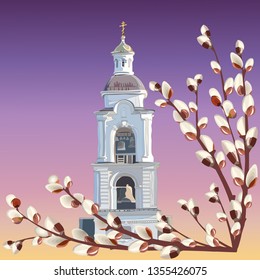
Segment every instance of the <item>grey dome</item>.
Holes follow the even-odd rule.
[[[134,75],[113,75],[107,83],[105,87],[104,91],[111,91],[134,90],[145,90],[145,88],[142,82],[139,78]]]

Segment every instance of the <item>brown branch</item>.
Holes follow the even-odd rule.
[[[235,195],[232,193],[228,183],[226,179],[218,165],[214,153],[215,155],[215,151],[214,151],[210,153],[213,159],[214,163],[214,164],[212,167],[217,173],[227,194],[229,201],[235,199]],[[198,135],[200,135],[199,129],[196,123],[197,131],[197,138],[196,138],[200,145],[203,149],[204,150],[208,152],[207,149],[203,143]],[[181,116],[180,110],[179,112],[178,108],[171,102],[173,101],[168,100],[167,103],[169,105],[175,109],[177,111],[184,121],[186,120]],[[196,119],[198,118],[197,111],[196,113]],[[199,105],[197,104],[196,104],[197,106]],[[198,94],[197,95],[198,97]]]
[[[195,92],[196,96],[196,104],[198,109],[196,111],[195,120],[196,118],[195,122],[196,120],[196,128],[197,134],[197,138],[200,138],[200,128],[198,126],[199,117],[198,113],[199,107],[198,108],[199,97],[198,90]]]
[[[33,237],[29,237],[21,239],[14,241],[15,242],[22,242],[30,240],[32,240],[37,236],[31,236]]]
[[[247,148],[246,141],[246,133],[248,132],[249,128],[249,120],[247,114],[244,114],[245,120],[245,132],[246,132],[244,137],[243,137],[245,148],[245,167],[244,169],[245,175],[248,173],[249,169],[249,164],[250,160],[249,155],[250,150]],[[242,71],[243,87],[243,91],[245,97],[246,94],[245,83],[245,79],[246,69],[243,68]]]
[[[121,233],[129,236],[134,238],[134,239],[146,241],[149,245],[159,245],[164,247],[167,246],[172,245],[170,246],[177,245],[181,251],[189,251],[190,247],[186,247],[181,243],[177,241],[171,242],[160,240],[159,240],[152,238],[149,240],[145,240],[143,239],[137,234],[127,230],[122,226],[118,228],[114,228],[109,225],[106,219],[101,216],[98,214],[93,214],[94,218],[95,217],[104,223],[108,225],[106,230],[112,229],[110,230],[115,230]],[[212,247],[204,243],[202,243],[196,240],[193,240],[198,244],[202,246],[203,247],[196,246],[196,248],[200,248],[199,251],[217,251],[220,249],[217,247]],[[184,237],[188,239],[190,239],[191,238],[187,236],[176,229],[169,224],[168,224],[172,229],[173,231],[178,233]],[[72,196],[70,192],[67,188],[66,193],[69,194],[73,199],[77,200],[80,205],[82,203],[76,199],[73,195]],[[230,253],[232,248],[224,243],[220,241],[218,242],[224,246],[230,249]],[[205,228],[201,225],[197,218],[195,219],[205,232],[206,232]],[[203,250],[201,249],[204,248]]]
[[[135,239],[140,240],[146,241],[150,245],[154,244],[164,246],[174,245],[175,242],[172,242],[163,241],[152,238],[149,240],[148,241],[143,239],[137,234],[131,231],[126,230],[123,226],[116,228],[111,227],[108,223],[107,220],[98,214],[93,214],[94,218],[95,217],[107,225],[106,231],[107,230],[115,230],[121,233],[129,236]],[[74,199],[81,205],[83,204],[78,200],[70,193],[69,188],[68,190],[67,188],[63,190]],[[188,239],[190,239],[189,237],[183,234],[179,231],[174,228],[169,224],[168,224],[172,229],[174,231],[178,233],[184,237]],[[196,243],[204,246],[208,246],[207,245],[196,240],[194,240]],[[180,245],[179,242],[176,242],[179,246]]]
[[[222,183],[229,200],[230,201],[235,199],[235,195],[232,193],[228,183],[220,168],[217,163],[215,157],[213,157],[214,162],[214,166],[213,167],[216,171]]]
[[[222,89],[223,92],[224,100],[227,100],[227,95],[225,91],[224,85],[225,85],[223,73],[221,68],[221,70],[220,73]],[[225,117],[230,129],[231,135],[233,142],[234,146],[235,144],[235,139],[234,134],[232,128],[230,124],[230,121],[229,116],[228,118],[224,112]],[[218,57],[217,53],[214,47],[212,45],[212,50],[214,54],[216,59],[220,66],[220,61]],[[238,152],[237,154],[239,162],[239,166],[242,170],[242,168],[241,158]],[[224,110],[223,106],[221,106],[222,110]]]
[[[183,244],[180,248],[181,251],[185,251],[202,252],[236,252],[237,250],[236,248],[228,247],[222,247],[220,246],[216,247],[212,247],[208,245],[204,247],[197,246],[193,248],[189,247],[185,247]]]
[[[164,247],[167,246],[172,245],[170,246],[176,245],[182,251],[211,251],[228,252],[232,252],[233,248],[221,242],[220,243],[226,247],[212,247],[203,243],[194,240],[197,244],[203,245],[201,246],[197,246],[193,248],[189,247],[187,247],[178,241],[170,242],[151,238],[150,240],[144,240],[145,241],[150,245],[159,245]],[[143,239],[138,235],[132,232],[130,232],[121,227],[119,229],[115,229],[111,227],[108,225],[111,229],[119,231],[121,233],[126,234],[136,239],[143,240]],[[105,223],[107,223],[106,219],[97,214],[93,215]],[[177,232],[186,238],[189,239],[189,237],[185,235],[184,235],[175,229],[173,227],[173,231]],[[219,248],[225,248],[225,250],[221,251],[223,250]]]
[[[125,234],[136,239],[142,240],[138,234],[132,232],[127,230],[123,227],[122,226],[118,228],[114,228],[109,225],[106,219],[101,216],[98,214],[93,214],[94,218],[95,217],[107,225],[106,231],[107,230],[115,230],[123,234]],[[65,188],[64,191],[69,195],[81,205],[83,204],[76,198],[72,195],[68,188]]]
[[[221,70],[220,73],[222,89],[224,98],[224,100],[227,100],[227,95],[225,91],[224,85],[225,85],[223,73],[221,68]],[[231,135],[233,142],[234,146],[235,144],[235,139],[234,134],[232,128],[230,124],[230,121],[229,116],[228,118],[224,112],[225,117],[230,129]],[[220,61],[218,57],[217,53],[214,47],[212,45],[212,50],[214,54],[216,59],[220,66]],[[240,156],[238,152],[237,154],[239,163],[239,167],[242,169],[241,157]],[[224,110],[223,106],[221,106],[222,110]]]
[[[213,151],[210,153],[213,159],[214,163],[213,169],[216,171],[222,183],[225,190],[230,201],[234,199],[235,197],[232,193],[228,183],[225,178],[222,172],[217,163],[215,156],[215,151]],[[197,136],[197,140],[202,148],[206,151],[207,151],[207,149],[203,143],[200,138],[200,129],[197,124],[198,122],[199,117],[198,114],[198,109],[196,112],[196,124]],[[199,101],[198,96],[199,94],[197,89],[196,94],[196,104],[199,110],[199,106],[198,101]]]
[[[235,139],[234,134],[232,128],[230,124],[230,119],[226,116],[225,116],[230,129],[231,135],[233,142],[234,146],[235,144]],[[242,163],[241,158],[239,153],[237,152],[238,159],[239,163],[238,165],[242,170]],[[223,109],[223,108],[221,105],[222,109]]]
[[[246,135],[249,129],[249,119],[247,115],[248,114],[244,114],[245,120],[245,136],[240,137],[243,139],[243,140],[245,148],[245,164],[244,171],[245,179],[249,170],[250,158],[250,150],[247,146],[246,141]],[[247,210],[244,204],[245,203],[241,203],[242,209],[242,213],[240,219],[240,223],[241,227],[240,234],[235,240],[234,243],[234,247],[237,248],[238,248],[240,243],[245,225],[247,218],[246,219]],[[243,90],[243,96],[247,95],[246,94],[245,81],[246,70],[244,67],[242,70]],[[245,197],[248,193],[248,189],[246,185],[246,182],[244,182],[244,184],[242,186],[242,202],[243,202]]]
[[[228,229],[230,238],[232,246],[233,248],[234,246],[234,240],[235,240],[233,235],[231,233],[231,227],[229,222],[228,217],[226,218],[226,222]],[[225,210],[223,205],[220,199],[220,197],[218,202],[221,207],[222,210],[225,215],[227,216],[226,211]]]
[[[241,229],[240,230],[240,234],[235,238],[233,247],[237,250],[240,244],[240,243],[242,236],[245,225],[247,219],[246,218],[246,208],[243,204],[242,207],[242,214],[240,220]]]
[[[199,222],[198,217],[196,217],[192,215],[194,219],[206,234],[207,234],[205,227]],[[230,246],[219,240],[219,243],[224,246],[228,248],[232,248]]]
[[[44,230],[53,235],[63,238],[68,241],[77,243],[87,245],[113,250],[115,249],[118,250],[128,250],[128,246],[118,244],[114,245],[97,244],[93,239],[93,242],[79,240],[66,235],[65,233],[60,234],[54,231],[48,229],[36,223],[28,218],[17,208],[17,211],[23,218],[31,223],[36,226]],[[108,225],[108,229],[111,229],[116,230],[124,234],[126,234],[138,240],[142,240],[148,243],[148,245],[159,245],[164,247],[167,246],[171,246],[175,245],[179,247],[180,250],[187,250],[188,247],[185,246],[178,241],[173,241],[173,242],[154,239],[152,237],[150,240],[146,240],[142,239],[139,235],[124,229],[125,228],[121,227],[118,229],[113,228]],[[104,218],[97,214],[93,215],[102,221],[107,223],[107,222]],[[205,251],[208,247],[206,244],[205,247]],[[25,238],[22,240],[26,240],[30,238]]]
[[[224,84],[225,84],[223,75],[222,70],[221,68],[220,75],[221,79],[222,87],[224,98],[224,100],[227,100],[227,95],[224,88]],[[211,48],[215,56],[216,60],[220,66],[220,61],[218,57],[217,53],[214,47],[213,46],[212,44],[212,48]]]
[[[186,235],[179,231],[171,225],[169,223],[168,225],[172,228],[173,232],[175,232],[187,239],[192,239],[190,237]],[[196,243],[203,246],[207,246],[207,244],[203,243],[193,239]]]
[[[196,217],[192,215],[192,216],[194,219],[202,229],[205,233],[206,231],[205,226],[204,228],[200,222],[199,223],[198,217]]]
[[[133,239],[141,240],[147,243],[149,252],[156,249],[150,246],[157,245],[164,247],[169,246],[174,246],[174,245],[178,247],[180,251],[202,251],[206,252],[210,251],[219,252],[232,252],[235,250],[230,247],[212,247],[203,243],[198,242],[194,240],[196,242],[196,246],[192,247],[188,247],[184,245],[178,240],[174,241],[169,241],[159,240],[152,238],[148,240],[144,240],[137,234],[124,229],[122,226],[116,229],[110,226],[109,225],[106,219],[97,214],[93,215],[108,225],[107,229],[112,229],[129,236],[135,238]],[[16,210],[23,218],[31,223],[37,227],[42,229],[52,235],[60,237],[69,242],[73,242],[81,244],[87,245],[113,250],[128,250],[128,246],[118,244],[114,245],[97,244],[93,239],[93,241],[79,240],[66,235],[65,232],[56,232],[48,229],[31,220],[20,211],[17,206]],[[68,188],[65,188],[64,191],[81,204],[81,202],[76,199],[70,192]],[[172,228],[172,230],[189,239],[189,237],[183,234],[176,229]],[[28,237],[23,239],[17,240],[21,242],[35,238],[36,237]],[[40,237],[43,238],[50,238],[48,237]]]
[[[21,212],[20,212],[18,208],[17,207],[17,211],[22,215],[24,219],[28,221],[34,225],[46,231],[52,235],[54,235],[63,238],[68,241],[86,245],[94,246],[103,248],[112,249],[124,250],[129,248],[126,246],[117,244],[116,246],[111,245],[99,244],[95,243],[93,239],[93,242],[88,241],[84,241],[73,238],[69,236],[68,236],[64,233],[61,234],[54,231],[52,231],[36,223],[28,218]]]

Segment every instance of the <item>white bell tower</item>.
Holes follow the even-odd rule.
[[[116,47],[112,53],[114,60],[114,73],[101,93],[104,101],[104,108],[96,112],[96,116],[98,125],[98,154],[96,163],[92,164],[94,171],[94,201],[100,205],[100,210],[99,214],[105,218],[110,211],[120,217],[123,226],[133,232],[136,225],[142,225],[150,227],[155,238],[158,234],[155,225],[157,222],[156,218],[157,206],[157,168],[159,164],[155,162],[152,153],[152,122],[154,111],[145,109],[144,106],[144,100],[147,96],[147,92],[143,84],[139,78],[134,75],[133,68],[134,52],[132,48],[125,43],[125,36],[124,32],[126,24],[122,21],[122,35],[120,44]],[[122,238],[121,243],[127,244],[131,242],[131,238]],[[95,233],[102,233],[95,222]]]

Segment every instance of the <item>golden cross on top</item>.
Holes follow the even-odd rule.
[[[125,26],[127,26],[126,22],[122,21],[121,25],[119,27],[123,28],[122,29],[122,36],[126,35],[125,34]]]

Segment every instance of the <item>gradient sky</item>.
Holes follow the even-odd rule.
[[[104,107],[100,93],[113,72],[113,61],[110,52],[119,44],[121,36],[119,26],[122,20],[127,21],[126,34],[126,42],[131,45],[135,52],[134,71],[147,88],[150,80],[167,81],[172,85],[176,99],[194,102],[194,97],[186,88],[186,78],[199,73],[205,75],[201,90],[201,116],[208,116],[211,124],[205,132],[219,141],[222,137],[214,124],[213,115],[219,112],[209,104],[208,91],[210,87],[220,88],[220,78],[211,71],[209,63],[214,59],[212,52],[204,49],[197,43],[196,37],[200,35],[200,27],[203,23],[210,27],[214,43],[217,50],[225,77],[234,76],[238,73],[230,64],[229,52],[234,51],[234,45],[237,39],[243,40],[245,44],[245,58],[254,57],[256,66],[247,76],[252,85],[256,106],[260,104],[260,98],[256,89],[260,88],[259,73],[259,52],[260,48],[259,33],[259,16],[260,4],[256,1],[155,1],[85,1],[81,0],[67,1],[1,1],[0,12],[0,156],[0,176],[1,180],[0,203],[1,242],[7,239],[20,238],[31,234],[33,228],[29,225],[13,226],[5,214],[8,208],[3,200],[7,194],[13,193],[22,199],[24,209],[30,205],[35,206],[44,217],[48,215],[60,220],[69,229],[77,226],[79,216],[85,215],[81,210],[72,211],[62,208],[59,203],[59,198],[47,192],[44,187],[50,174],[57,174],[62,178],[67,175],[71,176],[74,182],[75,192],[81,192],[91,199],[93,195],[93,174],[91,163],[95,162],[97,154],[97,127],[94,112]],[[192,196],[201,206],[203,223],[212,222],[217,223],[214,215],[219,209],[210,210],[204,196],[212,182],[219,182],[213,171],[199,164],[195,156],[199,145],[187,142],[172,118],[171,110],[157,108],[153,103],[159,96],[151,91],[145,102],[145,107],[156,110],[153,125],[153,153],[156,161],[160,162],[158,173],[159,182],[158,205],[165,213],[172,215],[175,223],[179,226],[192,231],[196,228],[190,219],[185,217],[175,202],[180,198],[188,199]],[[259,198],[260,192],[258,186],[252,190],[254,206],[248,215],[248,228],[245,233],[241,258],[249,258],[253,255],[247,250],[246,241],[251,242],[250,248],[254,248],[260,227],[258,214],[260,210]],[[237,111],[241,113],[241,100],[234,92],[231,100],[238,106]],[[259,163],[259,145],[255,148],[251,163]],[[259,125],[259,115],[258,110],[251,121],[250,126]],[[26,253],[31,252],[29,243],[19,257],[26,258]],[[0,248],[1,258],[8,258],[13,256]],[[74,257],[72,253],[66,251],[69,258]],[[236,193],[240,190],[234,186],[232,190]],[[217,141],[215,146],[220,147]]]

